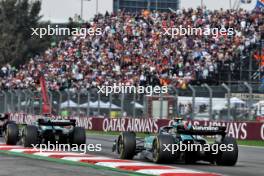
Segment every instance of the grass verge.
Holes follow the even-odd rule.
[[[255,146],[264,147],[264,141],[256,140],[239,140],[236,142],[240,145]]]
[[[108,135],[112,136],[116,136],[120,134],[120,132],[110,131],[107,132],[101,131],[87,130],[86,133],[89,134],[102,136],[106,136]],[[136,133],[137,137],[141,137],[143,138],[147,136],[154,134],[152,133]]]

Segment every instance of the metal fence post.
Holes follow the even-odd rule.
[[[16,112],[16,105],[15,100],[16,94],[15,90],[11,90],[10,93],[11,91],[11,97],[12,111],[15,112]]]
[[[50,105],[50,114],[52,114],[53,106],[53,99],[52,94],[50,90],[48,90],[48,92],[50,103],[49,101]]]
[[[28,90],[24,90],[26,91],[24,92],[26,97],[25,106],[25,113],[29,113],[30,105],[30,92],[29,94]]]
[[[27,96],[26,91],[27,90],[22,90],[22,91],[24,95],[24,100],[25,104],[23,108],[24,114],[27,110],[26,107],[27,99],[28,94]]]
[[[160,97],[160,119],[162,119],[163,115],[163,95],[161,91],[160,95],[159,99]]]
[[[246,82],[244,82],[244,85],[248,88],[249,94],[249,116],[250,120],[253,120],[253,115],[251,111],[252,106],[253,102],[252,103],[253,99],[252,94],[253,94],[253,90],[251,86],[252,85],[250,85]]]
[[[179,116],[179,112],[178,103],[178,98],[179,94],[178,89],[175,89],[176,93],[175,96],[174,100],[175,98],[175,107],[174,114],[175,112],[174,116],[177,115],[175,116]]]
[[[67,111],[70,112],[71,115],[70,104],[70,92],[71,91],[67,90]]]
[[[78,90],[77,99],[78,103],[77,101],[78,105],[78,112],[77,113],[79,118],[80,116],[80,92]]]
[[[148,108],[147,97],[148,96],[144,95],[143,106],[143,116],[147,116],[148,115],[147,112],[148,112],[147,109]]]
[[[18,94],[17,98],[18,97],[17,105],[17,109],[19,113],[21,110],[21,91],[20,90],[18,91],[17,89],[16,94]]]
[[[29,104],[30,108],[29,106],[29,112],[30,114],[34,114],[34,101],[33,96],[34,98],[34,96],[31,90],[28,90],[28,94],[30,95],[30,106]],[[32,106],[33,104],[33,108],[32,110]],[[32,98],[33,100],[32,102]]]
[[[10,93],[10,97],[9,110],[12,111],[13,111],[13,106],[14,108],[13,103],[13,95],[11,90],[8,90],[9,95]]]
[[[109,96],[109,100],[110,104],[109,109],[109,117],[111,117],[112,105],[112,91]]]
[[[210,96],[209,103],[209,118],[212,119],[212,108],[213,104],[212,106],[212,100],[213,92],[211,88],[211,87],[208,86],[208,84],[204,84],[204,88],[205,87],[208,89],[209,93],[209,98]]]
[[[124,93],[122,91],[121,98],[121,115],[123,118],[124,112]]]
[[[196,92],[195,88],[191,85],[189,85],[190,90],[191,88],[192,94],[192,117],[190,118],[194,118],[195,116],[195,102]]]
[[[136,116],[136,93],[134,93],[133,96],[133,118],[137,117]]]
[[[97,111],[98,115],[100,115],[101,109],[100,100],[101,102],[101,94],[100,93],[96,94],[98,95],[98,110]]]
[[[58,109],[58,115],[62,114],[61,113],[61,108],[62,96],[61,92],[57,90],[57,91],[59,95]]]
[[[91,92],[87,91],[87,115],[89,118],[90,114],[90,93]]]
[[[3,111],[1,111],[0,109],[0,112],[6,113],[4,111],[5,111],[4,108],[4,106],[2,106],[6,103],[3,102],[3,105],[1,103],[0,106],[3,107]],[[2,99],[2,95],[4,98],[4,94],[2,92],[2,90],[0,90],[0,96]]]
[[[4,95],[5,99],[4,98],[5,104],[5,112],[8,112],[7,103],[7,92],[4,91]]]
[[[227,111],[228,115],[228,119],[231,119],[231,104],[230,100],[231,96],[231,90],[227,85],[223,83],[222,86],[226,89],[227,93],[227,103],[228,113]]]

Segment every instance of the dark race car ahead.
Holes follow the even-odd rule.
[[[7,128],[8,125],[11,124],[15,124],[15,122],[10,120],[9,117],[10,116],[6,113],[1,113],[0,116],[0,137],[3,137]]]
[[[184,162],[189,165],[198,161],[205,161],[209,162],[213,164],[231,166],[235,165],[237,161],[238,155],[238,147],[235,139],[231,137],[226,136],[225,127],[209,127],[185,125],[181,119],[177,119],[174,125],[162,127],[157,135],[151,135],[144,138],[138,138],[134,132],[122,132],[115,141],[113,147],[113,151],[117,153],[121,159],[133,159],[134,155],[140,154],[140,156],[150,160],[157,163],[168,163],[177,161]],[[208,143],[206,139],[201,136],[215,136],[216,138],[213,143]],[[181,146],[190,147],[183,150],[179,150]]]
[[[70,119],[72,120],[64,119],[55,119],[51,117],[52,107],[51,109],[48,93],[47,95],[46,82],[43,73],[39,72],[36,76],[35,80],[37,80],[40,85],[41,89],[41,99],[43,103],[42,106],[42,117],[36,121],[31,125],[26,124],[20,129],[16,123],[5,123],[4,130],[2,130],[5,137],[6,143],[10,145],[15,145],[18,143],[22,143],[26,147],[32,147],[38,144],[47,143],[45,144],[51,143],[56,144],[54,143],[65,144],[73,144],[79,146],[86,143],[86,136],[85,129],[81,127],[76,127],[76,120]]]
[[[51,143],[56,144],[54,143],[65,144],[73,144],[79,146],[86,143],[86,136],[85,129],[81,127],[76,127],[76,121],[72,119],[71,120],[59,119],[53,119],[43,116],[43,118],[39,119],[31,125],[24,125],[20,130],[17,124],[13,123],[7,125],[5,133],[4,133],[6,144],[11,145],[15,145],[20,142],[24,147],[33,147],[33,145],[45,143]]]

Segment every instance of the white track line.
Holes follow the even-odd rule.
[[[8,151],[10,151],[19,153],[28,152],[32,152],[30,151],[35,152],[41,152],[39,150],[33,149],[27,149],[23,148],[21,149],[12,149]]]
[[[130,162],[99,162],[94,165],[106,166],[105,167],[115,168],[121,166],[153,166],[154,164],[139,162],[134,162],[128,163]]]
[[[204,173],[206,172],[201,172],[187,169],[181,168],[177,169],[144,169],[138,170],[135,172],[146,174],[155,175],[159,175],[167,173],[191,173],[189,174],[196,173]]]
[[[110,159],[112,158],[104,157],[99,157],[94,156],[90,157],[66,157],[60,158],[64,160],[74,161],[89,160],[105,160]]]

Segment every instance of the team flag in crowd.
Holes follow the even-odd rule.
[[[256,7],[257,8],[264,8],[264,0],[257,0]]]

